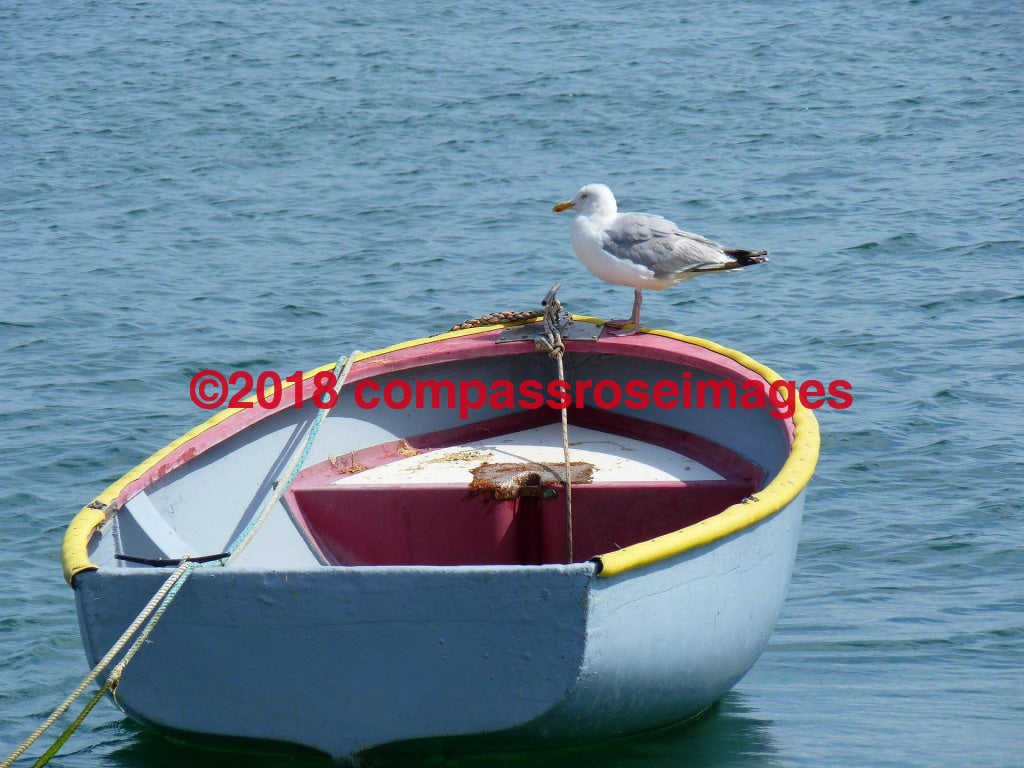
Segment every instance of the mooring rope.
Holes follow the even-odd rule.
[[[103,696],[111,687],[111,681],[108,679],[87,704],[82,711],[47,751],[33,764],[33,768],[42,768],[58,753],[61,748],[81,724]]]
[[[188,569],[189,563],[185,557],[179,566],[168,578],[114,645],[83,680],[75,690],[51,714],[9,757],[0,764],[0,768],[8,768],[16,760],[54,723],[101,673],[120,652],[154,611]]]
[[[108,689],[116,699],[116,690],[124,670],[135,655],[147,640],[150,634],[192,571],[200,564],[189,560],[187,556],[182,559],[178,568],[160,589],[155,597],[159,597],[159,605],[152,614],[142,631],[129,648],[122,659],[113,667],[105,682],[80,713],[49,749],[33,764],[33,768],[43,768],[55,755],[77,729]],[[113,648],[104,659],[112,658],[114,654]]]
[[[565,381],[563,359],[565,348],[558,326],[558,320],[562,307],[555,294],[560,287],[560,283],[556,283],[544,300],[544,334],[538,337],[539,342],[556,362],[559,381]],[[565,476],[567,547],[568,564],[573,564],[572,491],[570,455],[569,450],[567,408],[560,408]]]
[[[107,680],[82,711],[57,740],[36,762],[32,768],[41,768],[47,764],[79,726],[106,691],[111,690],[116,700],[116,689],[125,668],[145,642],[188,577],[200,564],[190,560],[187,554],[180,563],[115,644],[64,702],[6,759],[0,764],[0,768],[9,768],[73,703],[123,649],[147,619],[146,626],[108,676]],[[230,555],[219,563],[227,566],[251,540],[290,486],[310,451],[320,428],[331,408],[320,407],[300,449],[296,452],[283,475],[283,482],[278,482],[274,494],[226,550]],[[346,358],[340,358],[333,371],[335,379],[334,396],[338,397],[359,352],[355,351]]]

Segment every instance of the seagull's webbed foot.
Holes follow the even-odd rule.
[[[609,334],[615,336],[628,336],[636,334],[640,327],[640,312],[642,304],[642,293],[639,288],[635,290],[635,296],[632,315],[630,319],[608,321],[604,324],[609,329]],[[630,326],[627,330],[624,326]]]

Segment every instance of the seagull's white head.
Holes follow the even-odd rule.
[[[609,188],[603,184],[588,184],[580,189],[572,200],[560,203],[553,207],[553,212],[560,212],[568,210],[574,210],[580,215],[586,216],[596,214],[603,216],[614,216],[617,212],[617,204],[614,196]]]

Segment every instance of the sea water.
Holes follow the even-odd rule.
[[[1024,761],[1024,510],[1022,506],[1024,347],[1024,5],[1014,2],[754,2],[198,3],[51,1],[0,5],[0,759],[11,751],[87,673],[71,596],[57,557],[64,528],[76,511],[122,473],[209,415],[189,401],[188,380],[201,369],[291,372],[433,332],[490,311],[532,309],[557,280],[564,305],[579,314],[626,317],[633,293],[593,278],[570,251],[567,219],[550,210],[588,181],[609,183],[624,209],[658,213],[728,246],[772,251],[770,264],[646,294],[643,322],[739,348],[792,380],[850,381],[852,407],[817,410],[823,439],[788,602],[770,644],[753,670],[700,722],[646,736],[568,752],[449,759],[445,765],[750,766],[1020,766]],[[173,741],[130,722],[106,699],[62,751],[60,766],[321,765],[303,753],[260,755]]]

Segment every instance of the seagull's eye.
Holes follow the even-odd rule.
[[[585,199],[590,195],[587,193],[582,193],[580,196],[581,199]]]

